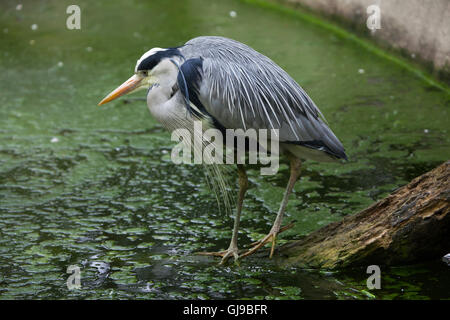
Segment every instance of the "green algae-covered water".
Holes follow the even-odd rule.
[[[173,144],[168,133],[150,116],[145,101],[126,103],[119,101],[97,108],[98,101],[132,74],[135,62],[149,48],[177,46],[198,35],[221,35],[244,42],[275,60],[303,86],[321,109],[334,131],[346,147],[350,160],[344,164],[305,163],[303,174],[289,203],[286,221],[297,220],[295,227],[280,236],[284,240],[294,239],[360,210],[412,179],[450,158],[449,121],[449,95],[425,82],[409,71],[368,51],[351,41],[292,15],[248,2],[232,0],[77,1],[81,9],[81,30],[68,30],[66,9],[72,1],[21,1],[1,1],[0,26],[0,298],[105,299],[265,298],[272,299],[407,299],[450,298],[450,268],[438,260],[419,265],[390,268],[382,267],[382,289],[367,290],[365,268],[339,273],[322,272],[281,266],[277,261],[254,256],[242,261],[240,265],[217,266],[217,260],[193,255],[195,251],[216,250],[227,247],[231,235],[232,219],[219,210],[215,196],[207,186],[200,166],[174,165],[168,156]],[[249,171],[251,183],[244,205],[240,241],[242,247],[260,238],[269,230],[277,211],[288,176],[287,166],[283,164],[278,175],[262,178],[257,170]],[[81,290],[67,289],[67,268],[72,265],[81,268]]]

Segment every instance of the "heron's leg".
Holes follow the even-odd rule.
[[[201,252],[197,254],[204,255],[209,255],[218,256],[222,257],[220,264],[224,264],[232,255],[237,261],[238,257],[239,259],[237,242],[238,238],[238,233],[240,221],[240,217],[244,200],[245,194],[248,188],[248,179],[244,165],[240,164],[237,164],[238,174],[239,190],[237,206],[236,214],[235,216],[233,230],[231,241],[228,249],[223,251],[217,252]]]
[[[290,165],[290,176],[288,184],[285,191],[281,205],[274,223],[268,235],[256,243],[256,245],[242,255],[241,258],[252,254],[260,248],[270,241],[272,241],[272,245],[270,253],[270,259],[273,255],[274,251],[276,242],[276,238],[277,234],[293,226],[291,225],[281,228],[282,219],[287,205],[289,196],[292,192],[294,186],[297,180],[300,175],[301,167],[301,160],[291,155],[289,155]]]
[[[232,237],[228,250],[227,254],[223,256],[221,264],[225,263],[225,262],[232,253],[236,261],[238,258],[238,248],[237,244],[238,238],[238,233],[240,221],[240,217],[244,200],[245,194],[248,188],[248,177],[244,165],[240,164],[237,164],[238,174],[239,190],[237,208],[235,217],[234,222]]]

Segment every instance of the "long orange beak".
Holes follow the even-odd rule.
[[[107,103],[121,96],[131,92],[138,88],[143,78],[138,76],[139,75],[134,75],[131,77],[121,85],[109,94],[102,100],[100,101],[99,106]]]

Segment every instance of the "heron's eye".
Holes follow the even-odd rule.
[[[148,71],[142,71],[142,75],[145,77],[149,76],[148,75]]]

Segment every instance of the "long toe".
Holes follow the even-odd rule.
[[[210,256],[225,257],[223,256],[225,255],[227,251],[225,250],[226,251],[212,252],[198,252],[194,253],[197,255]]]
[[[281,228],[277,231],[271,230],[268,235],[267,235],[261,239],[255,242],[250,245],[251,248],[240,256],[240,258],[243,258],[252,254],[259,250],[262,247],[270,241],[272,241],[272,244],[269,258],[272,258],[276,245],[276,239],[277,235],[293,227],[295,222],[294,220],[287,225]]]
[[[231,247],[226,250],[221,251],[217,252],[198,252],[196,253],[197,255],[210,256],[222,257],[220,264],[220,265],[224,265],[227,261],[229,258],[234,257],[236,264],[239,258],[239,251],[237,247]]]
[[[294,226],[296,221],[294,220],[285,226],[280,228],[280,230],[276,233],[279,234],[293,227]],[[258,244],[260,244],[263,239],[266,239],[264,238],[262,239],[261,239],[246,246],[249,247],[251,247],[249,248],[256,246]]]
[[[235,263],[238,263],[239,256],[237,248],[236,249],[228,250],[227,251],[227,252],[223,257],[219,265],[224,265],[231,256],[235,257],[234,258]]]
[[[270,233],[267,235],[262,239],[254,246],[248,250],[248,251],[241,255],[241,258],[243,258],[250,255],[254,253],[262,247],[267,243],[274,237],[276,237],[276,234],[272,233]]]

